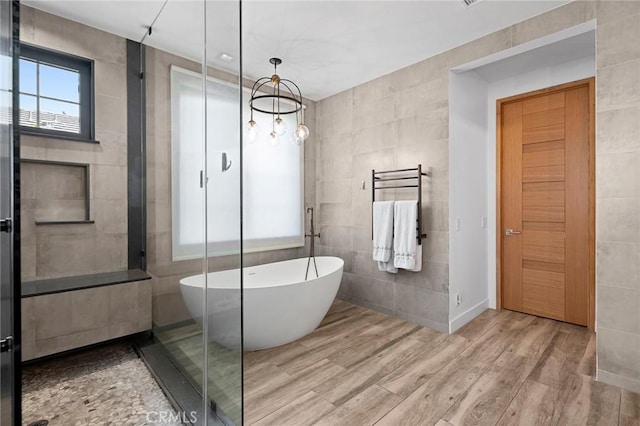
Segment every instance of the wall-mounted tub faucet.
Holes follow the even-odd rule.
[[[320,233],[315,234],[314,221],[314,216],[313,207],[308,207],[305,212],[310,215],[310,234],[305,234],[305,237],[310,237],[310,249],[305,276],[305,281],[307,280],[311,259],[313,259],[314,266],[316,274],[316,277],[319,277],[315,256],[315,238],[320,238]]]

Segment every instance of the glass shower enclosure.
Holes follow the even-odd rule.
[[[147,268],[156,281],[153,298],[153,335],[172,365],[196,392],[190,399],[179,395],[172,396],[182,410],[183,419],[196,424],[242,424],[242,233],[241,228],[242,196],[242,97],[240,31],[240,1],[167,0],[142,42],[146,99],[146,148],[148,227]]]

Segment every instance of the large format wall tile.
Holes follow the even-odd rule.
[[[640,289],[632,289],[617,287],[613,287],[603,284],[599,286],[597,305],[599,309],[598,324],[606,329],[613,329],[632,334],[640,335]],[[619,312],[624,312],[624,315],[620,315]]]
[[[34,199],[35,203],[22,203],[23,229],[30,233],[30,239],[23,247],[23,280],[76,275],[101,271],[114,271],[126,269],[127,247],[127,159],[126,40],[120,37],[22,5],[21,10],[21,39],[25,42],[94,60],[95,78],[95,123],[97,144],[83,143],[43,137],[24,136],[21,141],[23,158],[30,159],[90,164],[90,193],[93,225],[56,225],[57,230],[47,226],[35,226],[35,220],[84,220],[84,177],[61,173],[61,166],[25,164],[24,170],[38,166],[38,179],[28,179],[23,182],[23,201]],[[108,199],[109,203],[94,202]]]
[[[640,351],[640,336],[636,334],[610,329],[600,326],[597,335],[598,361],[598,369],[613,373],[640,382],[640,357],[637,356]]]
[[[640,106],[604,111],[597,113],[596,118],[596,146],[599,163],[603,153],[613,153],[636,152],[640,151]]]
[[[597,96],[596,107],[598,112],[614,109],[634,107],[640,104],[640,59],[624,63],[612,65],[606,68],[597,69]]]
[[[77,348],[151,329],[151,280],[113,285],[32,297],[22,299],[22,338],[23,348],[22,359],[27,360]]]
[[[637,59],[640,59],[640,26],[640,13],[634,15],[626,16],[611,22],[598,25],[596,42],[598,47],[597,66],[601,68]]]

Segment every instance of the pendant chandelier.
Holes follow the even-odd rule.
[[[269,140],[273,145],[278,144],[279,138],[287,132],[287,125],[281,116],[295,114],[296,118],[296,127],[293,132],[296,143],[300,144],[309,137],[310,131],[304,123],[304,110],[300,88],[293,81],[282,78],[277,74],[277,66],[283,62],[280,58],[272,58],[268,61],[274,66],[274,72],[272,76],[259,78],[254,84],[251,91],[251,97],[249,103],[251,113],[247,128],[247,135],[249,142],[253,142],[257,139],[260,129],[254,118],[254,112],[272,115],[272,121],[270,127]]]

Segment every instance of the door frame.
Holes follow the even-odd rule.
[[[589,291],[588,326],[589,331],[595,331],[595,191],[595,77],[588,78],[516,95],[496,100],[496,240],[496,306],[498,310],[502,309],[502,261],[503,257],[502,242],[502,232],[503,228],[502,217],[502,198],[501,189],[502,167],[502,148],[503,144],[501,126],[502,106],[508,103],[531,97],[547,95],[552,93],[585,86],[589,88],[589,168],[588,188],[589,196],[588,233],[589,237],[589,281],[588,285]]]

